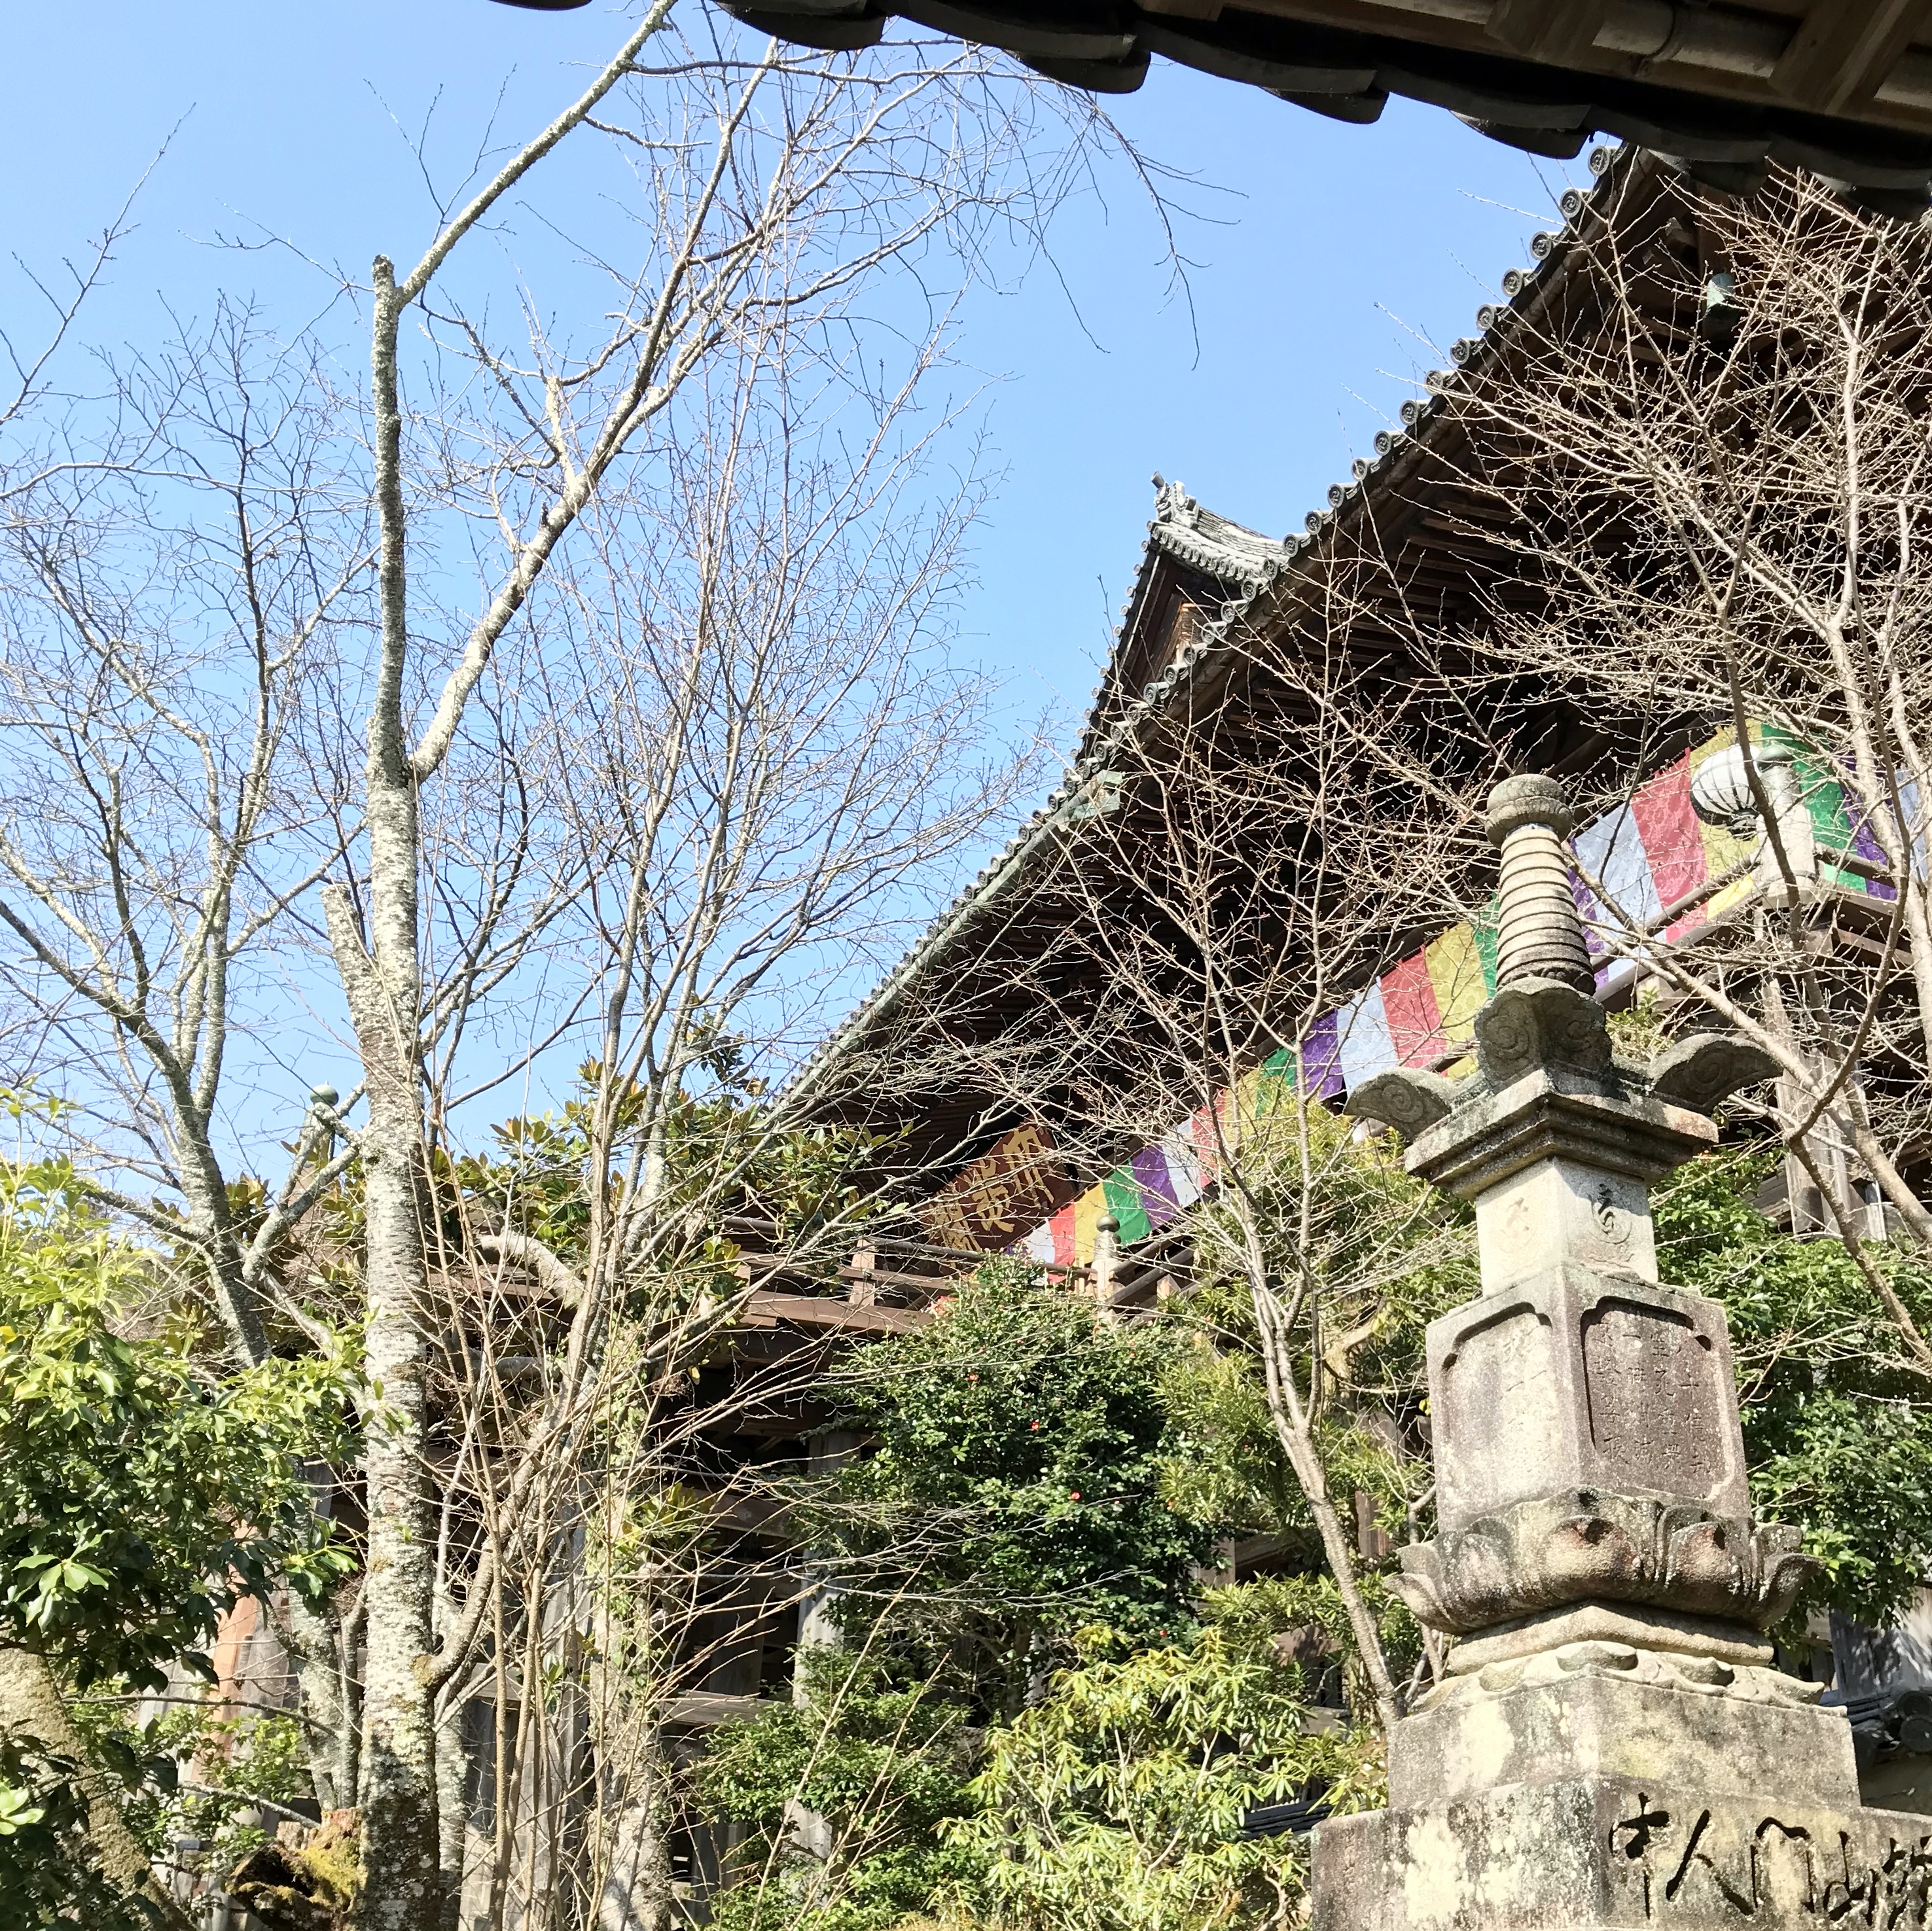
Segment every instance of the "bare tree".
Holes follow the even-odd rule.
[[[1404,1695],[1392,1672],[1350,1493],[1335,1494],[1328,1468],[1337,1432],[1376,1430],[1406,1464],[1413,1524],[1428,1511],[1427,1454],[1414,1430],[1420,1363],[1397,1345],[1377,1378],[1354,1358],[1386,1330],[1392,1339],[1467,1268],[1468,1231],[1328,1108],[1341,1090],[1336,1041],[1317,1021],[1413,949],[1416,935],[1453,920],[1471,851],[1461,823],[1357,750],[1357,719],[1376,688],[1339,651],[1320,663],[1280,659],[1279,646],[1256,636],[1239,641],[1245,669],[1266,663],[1276,697],[1311,702],[1286,751],[1280,715],[1258,709],[1252,685],[1237,702],[1130,703],[1082,755],[1088,809],[1069,814],[1002,904],[1003,1021],[989,1032],[963,1033],[948,1010],[963,975],[936,973],[869,1047],[896,1079],[980,1095],[986,1120],[1032,1120],[1045,1127],[1078,1185],[1153,1149],[1187,1209],[1124,1262],[1116,1232],[1103,1220],[1090,1270],[1093,1290],[1132,1318],[1154,1315],[1158,1281],[1168,1318],[1201,1324],[1208,1339],[1253,1362],[1277,1441],[1346,1613],[1366,1700],[1383,1727],[1401,1714]],[[1238,1283],[1240,1312],[1219,1297],[1203,1288]]]
[[[900,923],[914,886],[1009,805],[1021,766],[962,762],[987,692],[937,655],[972,502],[917,502],[932,424],[905,430],[911,384],[888,397],[862,450],[806,437],[777,366],[731,371],[710,391],[714,434],[686,439],[670,493],[599,505],[540,661],[529,661],[542,732],[520,747],[520,773],[555,814],[554,871],[536,901],[567,908],[547,921],[544,975],[559,991],[520,1009],[528,1046],[566,1038],[591,1047],[568,1150],[582,1216],[566,1243],[470,1202],[460,1255],[530,1271],[568,1314],[555,1373],[506,1468],[494,1429],[465,1429],[463,1465],[443,1503],[483,1525],[473,1561],[459,1537],[439,1587],[440,1646],[429,1681],[448,1726],[481,1670],[500,1720],[532,1721],[532,1699],[506,1694],[505,1631],[531,1645],[525,1678],[558,1633],[529,1611],[574,1573],[584,1614],[612,1631],[584,1716],[596,1732],[595,1795],[563,1777],[554,1824],[591,1816],[603,1834],[576,1853],[546,1852],[591,1897],[623,1868],[633,1916],[665,1909],[655,1795],[669,1773],[658,1738],[665,1703],[702,1678],[709,1643],[691,1632],[716,1606],[703,1530],[765,1489],[766,1477],[711,1478],[709,1501],[664,1512],[700,1431],[729,1420],[712,1403],[694,1411],[685,1374],[723,1336],[747,1291],[718,1247],[721,1230],[748,1215],[790,1267],[829,1282],[881,1204],[861,1179],[855,1144],[806,1132],[765,1099],[808,1012]],[[797,1588],[788,1571],[734,1555],[729,1588],[746,1602]],[[496,1879],[531,1911],[532,1833],[497,1819],[500,1853],[524,1861]],[[488,859],[440,825],[432,877],[476,877]],[[797,1402],[812,1367],[785,1364],[738,1399]],[[447,1130],[460,1056],[439,1052],[432,1073],[438,1134]],[[617,1573],[643,1522],[670,1523],[668,1539]],[[512,1764],[542,1762],[553,1741],[522,1736],[504,1754]],[[527,1056],[499,1048],[489,1060],[492,1087]],[[472,1324],[488,1367],[496,1323]],[[488,1372],[472,1398],[502,1400]],[[586,1534],[595,1561],[568,1549]]]
[[[423,1232],[419,792],[442,768],[492,657],[563,541],[632,457],[673,427],[686,387],[722,351],[748,358],[836,358],[854,293],[889,263],[908,263],[949,232],[970,244],[976,219],[1032,213],[1033,181],[1019,194],[998,187],[1021,131],[1007,111],[962,111],[984,64],[973,53],[854,67],[817,61],[800,67],[772,44],[757,61],[678,62],[684,73],[667,112],[644,98],[634,121],[605,124],[650,160],[641,265],[618,277],[610,331],[576,351],[530,331],[513,358],[459,307],[436,310],[438,277],[453,250],[560,142],[615,96],[670,10],[663,0],[586,93],[451,220],[406,275],[379,258],[375,271],[373,397],[380,642],[361,801],[369,864],[365,907],[343,886],[326,892],[332,942],[364,1069],[370,1120],[358,1140],[366,1193],[368,1365],[387,1391],[388,1425],[371,1433],[365,1463],[369,1528],[362,1788],[374,1923],[411,1924],[422,1915],[435,1870],[432,1696],[434,1603],[422,1469],[426,1246]],[[502,399],[493,413],[424,424],[450,508],[490,519],[503,547],[484,607],[445,660],[422,649],[407,592],[413,510],[406,479],[400,337],[404,319],[418,302],[457,359]],[[410,721],[410,677],[442,679],[419,727]],[[471,451],[451,487],[440,472],[454,433]],[[683,1052],[673,1022],[669,1068],[674,1081]]]
[[[284,1184],[266,1195],[232,1156],[236,1094],[277,1073],[265,1024],[286,990],[266,948],[293,936],[294,910],[342,852],[339,744],[331,724],[342,669],[337,644],[366,559],[364,493],[338,448],[326,375],[310,345],[277,346],[254,313],[224,304],[205,330],[120,365],[106,432],[25,412],[8,496],[0,662],[11,803],[0,833],[0,917],[14,941],[6,958],[10,1079],[52,1093],[88,1188],[148,1239],[185,1250],[214,1328],[239,1359],[255,1363],[302,1326],[274,1265],[286,1236],[348,1161],[322,1154],[321,1126],[304,1124]],[[316,1793],[329,1806],[355,1801],[344,1657],[328,1624],[297,1600],[290,1609],[314,1736]]]
[[[728,1104],[742,1034],[783,1060],[811,1011],[911,910],[906,882],[972,839],[1006,806],[1010,767],[973,769],[980,694],[933,659],[966,508],[930,495],[912,407],[942,348],[955,290],[1040,225],[1108,130],[1083,107],[976,51],[904,44],[848,60],[675,36],[659,0],[568,109],[444,214],[413,266],[374,265],[370,400],[360,416],[315,347],[274,346],[245,314],[118,371],[110,415],[22,438],[9,476],[8,688],[16,811],[4,847],[16,1064],[76,1098],[74,1125],[103,1199],[197,1258],[212,1310],[238,1356],[333,1342],[329,1313],[360,1327],[370,1390],[355,1497],[366,1515],[363,1573],[352,1598],[291,1624],[319,1796],[361,1814],[364,1924],[435,1923],[454,1896],[439,1807],[461,1788],[455,1733],[469,1685],[568,1634],[546,1618],[559,1550],[582,1536],[586,1454],[614,1361],[663,1379],[729,1310],[688,1288],[710,1215],[770,1150],[767,1127],[724,1136],[700,1186],[691,1179],[690,1109]],[[527,287],[510,337],[452,262],[504,222],[547,156],[586,129],[628,160],[636,193],[624,268],[594,258],[605,319],[590,337],[546,328]],[[568,1255],[519,1225],[449,1218],[442,1174],[488,1095],[554,1078],[586,1048],[585,1235]],[[566,1317],[547,1335],[534,1407],[517,1384],[512,1447],[483,1439],[502,1376],[449,1338],[475,1332],[475,1282],[494,1267],[530,1273]],[[314,965],[319,898],[361,1078],[347,1098],[322,1090],[302,1118],[284,1179],[262,1192],[236,1151],[274,1133],[270,1096],[297,1043],[327,1038],[336,999]],[[355,1203],[347,1245],[312,1231],[348,1183]],[[668,1279],[676,1311],[634,1294]]]

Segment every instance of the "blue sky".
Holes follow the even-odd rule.
[[[1014,298],[981,303],[966,348],[982,367],[1010,372],[993,409],[994,435],[1008,474],[982,544],[982,589],[974,607],[990,657],[1062,685],[1084,703],[1137,557],[1156,470],[1181,481],[1207,505],[1274,535],[1296,529],[1462,334],[1539,228],[1558,225],[1552,204],[1568,181],[1563,169],[1497,146],[1440,112],[1392,100],[1381,123],[1366,129],[1335,123],[1262,94],[1157,63],[1142,93],[1119,104],[1118,118],[1138,142],[1213,187],[1187,196],[1208,217],[1186,231],[1190,301],[1162,298],[1147,222],[1081,210],[1061,252],[1091,343],[1057,286],[1040,275]]]
[[[1037,271],[1014,293],[977,299],[967,311],[959,354],[987,379],[991,461],[1004,478],[980,538],[961,649],[1007,672],[1018,709],[1058,711],[1064,735],[1094,683],[1150,505],[1150,472],[1179,478],[1210,506],[1275,534],[1297,526],[1471,318],[1552,211],[1567,172],[1490,143],[1442,112],[1395,101],[1375,127],[1346,127],[1246,89],[1157,63],[1142,92],[1112,104],[1123,128],[1158,159],[1191,176],[1188,297],[1168,291],[1147,209],[1124,181],[1069,208],[1054,233],[1057,274]],[[433,109],[436,151],[450,160],[475,145],[495,112],[504,135],[536,124],[616,38],[619,9],[535,14],[476,0],[90,0],[86,7],[16,8],[9,20],[10,100],[0,128],[8,251],[46,275],[110,211],[166,142],[93,333],[132,337],[151,323],[154,301],[202,312],[217,286],[255,291],[290,325],[326,299],[326,277],[281,247],[238,253],[220,243],[278,235],[317,262],[362,270],[379,246],[401,256],[425,234],[428,209],[416,164],[388,117],[413,128]],[[0,289],[0,316],[31,338],[32,295],[16,274]]]
[[[1342,126],[1250,90],[1158,64],[1141,94],[1110,104],[1122,129],[1155,159],[1186,177],[1187,290],[1172,290],[1147,202],[1122,178],[1068,206],[1053,231],[1054,267],[967,303],[956,346],[964,385],[982,388],[987,464],[1001,479],[977,538],[957,649],[1006,677],[1014,717],[1050,716],[1055,744],[1070,745],[1138,553],[1156,469],[1216,509],[1275,535],[1296,527],[1490,298],[1576,173],[1491,144],[1441,112],[1394,101],[1376,127]],[[207,316],[218,290],[252,295],[290,334],[335,300],[333,268],[360,282],[379,249],[407,261],[431,231],[431,208],[417,162],[398,128],[431,125],[429,151],[448,181],[490,134],[501,144],[543,124],[615,45],[633,5],[544,15],[472,0],[88,0],[85,7],[15,8],[8,22],[13,88],[0,130],[7,247],[0,255],[0,327],[32,343],[44,323],[29,274],[54,281],[153,162],[136,220],[85,332],[110,347],[152,340],[172,316]],[[314,1077],[346,1078],[347,1056],[302,1027],[287,1047],[265,1039],[263,1066],[234,1082],[241,1114],[282,1120]],[[600,154],[595,143],[548,163],[550,185],[596,223]],[[360,326],[345,308],[324,329],[358,361]]]

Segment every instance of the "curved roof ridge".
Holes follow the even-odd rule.
[[[1550,276],[1636,149],[1603,146],[1591,152],[1592,188],[1568,188],[1558,202],[1564,226],[1532,236],[1530,265],[1509,268],[1500,280],[1504,299],[1483,304],[1475,314],[1478,333],[1452,344],[1450,366],[1426,373],[1420,394],[1401,406],[1402,427],[1377,433],[1372,457],[1356,459],[1348,478],[1330,487],[1325,505],[1308,513],[1304,532],[1276,539],[1202,507],[1179,484],[1155,474],[1156,508],[1115,633],[1106,672],[1093,694],[1062,780],[1046,800],[928,925],[876,987],[818,1047],[786,1084],[784,1098],[796,1102],[837,1062],[860,1027],[891,1009],[914,968],[946,941],[974,910],[992,901],[1017,875],[1030,850],[1052,830],[1071,821],[1073,807],[1102,771],[1106,748],[1134,721],[1158,708],[1238,626],[1344,511],[1360,501],[1366,485],[1388,472],[1439,410],[1446,390],[1474,376],[1498,351],[1500,340]],[[1159,553],[1166,554],[1239,589],[1169,664],[1107,721],[1106,712],[1123,643],[1131,635]]]

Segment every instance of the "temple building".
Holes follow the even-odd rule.
[[[1241,838],[1253,832],[1256,783],[1292,784],[1341,714],[1400,715],[1420,773],[1466,796],[1509,769],[1545,775],[1576,802],[1576,862],[1657,947],[1712,948],[1735,940],[1776,883],[1721,801],[1736,736],[1722,718],[1689,714],[1640,732],[1556,676],[1524,670],[1484,683],[1486,731],[1476,736],[1450,704],[1414,711],[1412,694],[1486,675],[1474,642],[1500,599],[1527,598],[1504,499],[1474,484],[1482,462],[1456,397],[1522,381],[1534,340],[1600,329],[1612,295],[1599,273],[1604,239],[1658,272],[1617,292],[1682,338],[1722,331],[1729,276],[1681,169],[1629,148],[1593,157],[1593,186],[1564,196],[1562,214],[1386,433],[1294,532],[1258,532],[1162,479],[1112,652],[1060,786],[799,1072],[787,1101],[802,1117],[875,1131],[888,1151],[876,1176],[908,1210],[836,1258],[789,1252],[773,1229],[734,1225],[747,1296],[730,1348],[706,1364],[692,1393],[704,1454],[689,1476],[730,1504],[736,1567],[694,1644],[688,1684],[668,1712],[674,1747],[696,1749],[706,1729],[789,1693],[797,1643],[823,1632],[824,1603],[755,1500],[759,1471],[824,1468],[852,1449],[814,1383],[874,1337],[917,1327],[959,1277],[1004,1255],[1133,1320],[1190,1285],[1191,1207],[1215,1188],[1217,1149],[1276,1095],[1306,1095],[1333,1108],[1454,1073],[1459,1092],[1480,1086],[1477,1022],[1506,985],[1495,853],[1480,823],[1450,824],[1419,783],[1363,794],[1426,857],[1434,893],[1335,868],[1341,829],[1215,853],[1216,890],[1254,887],[1218,967],[1250,1000],[1213,1051],[1161,1054],[1142,1020],[1182,985],[1152,985],[1141,1015],[1117,1010],[1112,984],[1164,922],[1178,827],[1192,836],[1218,799]],[[1812,1653],[1781,1661],[1846,1702],[1868,1802],[1932,1810],[1931,1608],[1886,1632],[1820,1622]],[[1818,943],[1869,945],[1892,906],[1881,855],[1817,759],[1765,740],[1761,754],[1790,776],[1784,843],[1802,856]],[[1599,1012],[1628,1006],[1651,976],[1641,950],[1606,949],[1583,903],[1576,998]],[[728,1867],[730,1834],[694,1825],[677,1842],[677,1882],[694,1915]],[[1788,1168],[1760,1204],[1801,1233],[1828,1219],[1809,1176]],[[1282,1552],[1262,1541],[1227,1549],[1222,1581],[1266,1571]],[[1363,1555],[1390,1553],[1370,1516],[1358,1516]],[[1736,1429],[1734,1399],[1706,1388],[1719,1431]],[[1731,1644],[1756,1669],[1769,1654],[1755,1638]],[[1866,1207],[1840,1163],[1841,1207]],[[1743,1521],[1733,1468],[1725,1504]]]
[[[1392,426],[1294,532],[1258,532],[1161,479],[1110,658],[1060,786],[797,1074],[786,1102],[801,1117],[878,1133],[880,1180],[908,1210],[837,1255],[796,1252],[770,1226],[728,1225],[746,1291],[737,1324],[689,1388],[688,1486],[719,1500],[716,1595],[694,1625],[686,1678],[664,1713],[673,1751],[697,1750],[706,1729],[791,1692],[798,1642],[820,1632],[824,1604],[760,1496],[760,1471],[825,1468],[851,1450],[816,1381],[871,1339],[918,1327],[950,1286],[990,1256],[1006,1255],[1133,1320],[1190,1283],[1191,1208],[1213,1191],[1228,1135],[1286,1094],[1362,1113],[1418,1093],[1418,1146],[1453,1117],[1472,1132],[1483,1081],[1500,1090],[1502,1046],[1478,1035],[1514,982],[1490,839],[1432,800],[1482,791],[1505,772],[1535,772],[1561,787],[1576,865],[1657,949],[1723,945],[1778,886],[1722,802],[1737,733],[1724,718],[1690,714],[1638,730],[1552,673],[1488,671],[1477,643],[1499,604],[1530,598],[1504,497],[1476,485],[1484,460],[1455,399],[1522,381],[1534,339],[1587,336],[1605,322],[1600,241],[1657,271],[1614,292],[1678,339],[1721,338],[1730,278],[1681,169],[1634,148],[1592,157],[1593,185],[1563,196],[1561,225],[1542,235]],[[1820,1624],[1814,1656],[1780,1660],[1846,1702],[1867,1802],[1932,1813],[1932,1606],[1886,1631]],[[1762,760],[1790,774],[1784,843],[1802,857],[1818,944],[1870,945],[1892,904],[1880,853],[1826,766],[1766,739]],[[1214,979],[1237,1014],[1209,1048],[1148,1036],[1199,991],[1202,963],[1170,943],[1178,830],[1200,841],[1227,938]],[[1652,973],[1643,949],[1606,947],[1591,903],[1578,903],[1566,1004],[1589,1018],[1629,1006]],[[1414,862],[1378,880],[1350,869],[1349,824],[1300,825],[1290,807],[1297,784],[1318,795],[1318,753],[1353,809],[1399,829]],[[1790,1165],[1760,1204],[1798,1232],[1819,1230],[1837,1210],[1885,1213],[1826,1159],[1823,1183]],[[1415,775],[1351,793],[1336,720],[1399,717]],[[674,1876],[693,1916],[728,1861],[730,1834],[694,1825],[678,1838]],[[1701,1117],[1648,1123],[1658,1174],[1716,1136]],[[1415,691],[1454,692],[1465,676],[1482,686],[1486,730],[1475,734],[1450,701],[1416,706]],[[1696,1493],[1742,1525],[1742,1471],[1729,1465]],[[1704,1378],[1698,1394],[1726,1443],[1736,1431],[1736,1398]],[[1226,1550],[1226,1580],[1268,1567],[1276,1552],[1251,1546]],[[1730,1636],[1725,1669],[1768,1669],[1756,1639]],[[1122,1011],[1115,992],[1124,964],[1148,976],[1138,1009]],[[1424,1794],[1446,1805],[1468,1795],[1446,1771]],[[1463,1110],[1426,1119],[1444,1075]],[[1852,1798],[1847,1772],[1816,1799],[1841,1810]],[[1816,1730],[1810,1705],[1768,1738]],[[1362,1554],[1390,1553],[1364,1518]],[[1480,1630],[1495,1606],[1452,1612]]]
[[[791,1096],[816,1116],[882,1131],[919,1201],[904,1259],[882,1279],[873,1255],[853,1273],[854,1301],[916,1315],[974,1252],[1017,1256],[1131,1319],[1188,1284],[1190,1207],[1214,1185],[1217,1149],[1276,1093],[1309,1095],[1337,1109],[1389,1078],[1474,1072],[1476,1020],[1500,989],[1493,855],[1480,838],[1442,837],[1441,908],[1390,896],[1351,932],[1345,885],[1306,842],[1269,847],[1269,891],[1320,918],[1253,919],[1231,928],[1228,970],[1266,986],[1246,1039],[1180,1059],[1164,1117],[1130,1090],[1158,1068],[1152,1051],[1125,1075],[1117,1048],[1140,1050],[1133,1024],[1109,1014],[1110,979],[1165,918],[1179,790],[1240,785],[1265,764],[1292,765],[1323,728],[1313,687],[1339,678],[1366,715],[1420,682],[1442,689],[1502,597],[1526,595],[1501,498],[1471,485],[1480,464],[1455,396],[1522,379],[1526,339],[1598,328],[1606,299],[1594,246],[1613,225],[1619,259],[1661,259],[1671,271],[1618,295],[1652,304],[1660,333],[1721,331],[1729,277],[1677,169],[1628,150],[1594,157],[1595,185],[1564,197],[1564,226],[1544,235],[1391,429],[1296,530],[1277,537],[1247,528],[1157,477],[1154,510],[1107,667],[1060,786],[802,1071]],[[1478,744],[1448,714],[1413,722],[1413,740],[1444,787],[1466,793],[1501,767],[1549,774],[1581,804],[1571,840],[1579,868],[1659,947],[1736,946],[1777,880],[1720,796],[1735,778],[1736,732],[1720,718],[1686,714],[1660,739],[1587,703],[1560,679],[1521,673],[1496,693],[1490,735]],[[1812,1654],[1784,1660],[1846,1702],[1868,1802],[1932,1809],[1932,1655],[1926,1611],[1885,1632],[1819,1621]],[[1892,910],[1882,854],[1828,766],[1769,737],[1754,742],[1788,778],[1784,843],[1802,853],[1819,944],[1870,946]],[[1579,885],[1592,998],[1608,1012],[1630,1006],[1651,976],[1640,954],[1604,947]],[[1792,1159],[1760,1198],[1766,1213],[1800,1234],[1834,1225],[1814,1174]],[[1838,1209],[1882,1234],[1886,1211],[1850,1171],[1820,1160]],[[1042,1035],[1058,1030],[1076,1045],[1058,1063],[1040,1058]],[[1304,998],[1291,1024],[1269,1024],[1266,1009]]]
[[[1036,1086],[1022,1114],[1003,1078],[1002,1058],[1046,995],[1058,1024],[1094,1031],[1112,968],[1105,940],[1070,944],[1070,931],[1157,924],[1159,877],[1178,820],[1171,794],[1149,804],[1126,772],[1159,770],[1203,790],[1301,760],[1335,712],[1393,715],[1458,673],[1487,677],[1484,739],[1452,712],[1412,720],[1412,745],[1432,775],[1467,790],[1490,765],[1547,772],[1604,801],[1582,819],[1575,850],[1622,914],[1672,945],[1706,940],[1748,915],[1765,881],[1734,829],[1699,811],[1693,787],[1736,739],[1724,721],[1688,714],[1637,746],[1634,727],[1553,677],[1521,672],[1502,685],[1458,640],[1478,634],[1498,604],[1531,598],[1503,499],[1473,485],[1481,460],[1449,397],[1522,379],[1524,338],[1594,329],[1607,297],[1591,247],[1613,222],[1621,259],[1668,257],[1676,276],[1627,292],[1656,301],[1660,333],[1708,324],[1695,307],[1730,285],[1676,172],[1648,156],[1598,151],[1593,190],[1565,194],[1564,227],[1539,235],[1468,336],[1300,529],[1276,539],[1244,526],[1162,481],[1111,657],[1060,786],[808,1064],[790,1090],[814,1114],[890,1129],[920,1182],[927,1234],[946,1248],[1018,1252],[1051,1268],[1090,1267],[1101,1222],[1118,1222],[1117,1294],[1142,1292],[1167,1234],[1198,1192],[1211,1117],[1235,1092],[1287,1081],[1339,1105],[1361,1081],[1394,1066],[1446,1069],[1466,1057],[1472,1015],[1496,987],[1495,936],[1486,917],[1409,907],[1393,926],[1364,921],[1350,956],[1300,976],[1282,954],[1311,941],[1292,919],[1230,936],[1285,998],[1306,987],[1316,1003],[1244,1063],[1234,1046],[1215,1090],[1178,1093],[1172,1117],[1137,1140],[1124,1122],[1116,1143]],[[1798,748],[1797,782],[1827,922],[1849,931],[1890,901],[1876,844],[1849,811],[1835,776]],[[1341,929],[1353,916],[1320,851],[1270,852],[1273,895]],[[1597,936],[1598,997],[1612,1008],[1629,1002],[1645,974],[1640,961],[1604,952]],[[1488,874],[1478,839],[1441,847],[1448,895]]]

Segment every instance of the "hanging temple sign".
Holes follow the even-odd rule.
[[[1717,1303],[1659,1281],[1648,1189],[1717,1140],[1709,1111],[1730,1090],[1771,1075],[1768,1059],[1744,1042],[1707,1036],[1672,1048],[1642,1069],[1618,1060],[1594,1000],[1563,844],[1571,826],[1558,785],[1528,777],[1497,787],[1487,824],[1501,856],[1498,989],[1476,1021],[1478,1069],[1463,1081],[1388,1075],[1358,1090],[1349,1109],[1393,1124],[1408,1140],[1409,1171],[1474,1204],[1481,1258],[1481,1293],[1430,1327],[1426,1354],[1437,1484],[1437,1539],[1405,1550],[1396,1588],[1424,1624],[1454,1638],[1444,1674],[1389,1738],[1390,1807],[1322,1823],[1313,1837],[1313,1931],[1567,1931],[1648,1924],[1925,1927],[1932,1885],[1932,1819],[1862,1808],[1848,1721],[1809,1684],[1778,1671],[1767,1636],[1816,1567],[1790,1528],[1752,1522],[1726,1322]]]

